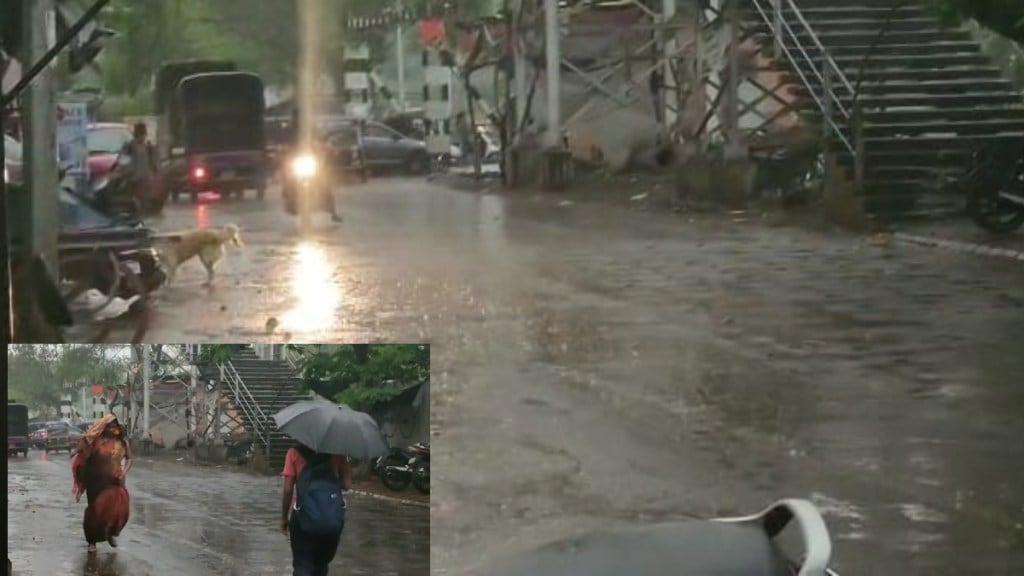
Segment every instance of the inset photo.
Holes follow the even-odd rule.
[[[285,344],[8,345],[8,572],[20,576],[68,574],[164,575],[285,575],[367,574],[428,575],[430,558],[430,346],[425,344]]]

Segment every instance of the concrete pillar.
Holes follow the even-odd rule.
[[[346,115],[355,118],[364,119],[369,118],[372,106],[370,70],[371,66],[369,45],[363,43],[350,43],[346,45],[344,63],[345,69],[342,94],[345,105]]]
[[[28,251],[40,255],[54,276],[58,275],[57,241],[60,222],[56,147],[55,66],[51,66],[39,74],[24,93],[24,105],[26,124],[24,145],[25,157],[24,179],[29,196],[28,209],[30,214],[14,214],[14,218],[29,218]],[[23,32],[26,51],[22,58],[24,72],[44,57],[50,47],[56,43],[56,15],[53,0],[35,0],[25,3]]]
[[[427,151],[433,154],[443,154],[450,152],[451,142],[453,104],[452,106],[453,79],[453,71],[441,62],[439,49],[425,48],[422,52],[422,62],[424,70],[423,98],[424,115],[431,122],[426,137]]]
[[[545,145],[549,148],[561,148],[561,105],[560,72],[561,59],[560,40],[559,5],[558,0],[544,0],[545,61],[546,69],[546,75],[545,90],[547,98],[547,130],[545,136]]]
[[[141,369],[143,380],[143,433],[142,437],[144,440],[149,438],[150,432],[150,403],[151,381],[150,350],[149,345],[142,345],[142,365]]]
[[[676,122],[677,108],[680,104],[679,99],[679,87],[676,81],[672,65],[677,49],[677,43],[678,29],[674,27],[663,31],[667,37],[663,45],[663,55],[665,62],[663,69],[663,83],[662,100],[664,107],[664,122],[667,133],[671,133]],[[662,22],[670,24],[677,14],[677,0],[662,0]]]

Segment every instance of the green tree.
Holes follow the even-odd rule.
[[[203,345],[200,350],[198,364],[203,365],[216,365],[228,361],[236,353],[246,348],[249,345],[243,344],[220,344],[218,345]]]
[[[938,12],[949,22],[960,22],[973,19],[983,26],[992,30],[1020,44],[1024,44],[1024,3],[1020,0],[931,0]]]
[[[389,401],[412,385],[429,381],[429,347],[424,345],[365,344],[361,345],[292,345],[288,348],[295,355],[307,389],[359,410],[368,410],[378,403]]]
[[[33,410],[47,415],[59,414],[60,397],[66,393],[77,394],[81,388],[98,384],[109,386],[119,385],[124,379],[128,365],[127,348],[120,346],[78,345],[31,345],[22,344],[8,346],[8,376],[9,398],[29,405]],[[70,389],[65,389],[65,384],[70,385]]]

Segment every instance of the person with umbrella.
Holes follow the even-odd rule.
[[[343,492],[351,488],[352,476],[348,456],[364,459],[385,453],[387,449],[376,423],[370,416],[323,400],[297,402],[274,415],[278,430],[296,440],[298,445],[288,450],[282,474],[283,479],[281,530],[289,536],[292,551],[294,576],[325,576],[336,553],[344,527],[347,508]]]

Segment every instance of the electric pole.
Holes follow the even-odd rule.
[[[547,113],[548,117],[546,137],[546,145],[550,148],[561,147],[561,106],[560,73],[561,58],[560,43],[559,0],[544,0],[544,19],[545,41]]]
[[[397,8],[396,41],[397,76],[398,102],[400,110],[404,112],[406,108],[405,64],[404,36],[404,32],[403,28],[404,24],[403,12],[401,0],[397,0],[396,4]]]
[[[678,30],[674,25],[674,21],[677,11],[676,0],[662,0],[663,7],[662,14],[662,21],[665,26],[663,33],[665,37],[663,48],[663,56],[665,60],[660,89],[664,113],[663,114],[666,132],[671,134],[676,122],[676,107],[680,104],[678,96],[679,92],[678,80],[674,71],[672,63],[676,57]],[[670,94],[675,94],[677,98],[670,98]],[[698,37],[701,30],[698,29]]]
[[[143,441],[149,440],[150,434],[150,394],[151,384],[150,379],[151,375],[150,354],[150,349],[148,345],[142,345],[142,366],[141,368],[143,384]]]
[[[27,213],[14,215],[14,219],[27,218],[29,232],[26,237],[28,254],[40,256],[55,277],[59,274],[57,242],[59,227],[59,198],[56,192],[59,186],[57,170],[56,137],[55,66],[51,66],[39,74],[25,91],[23,100],[25,121],[24,140],[25,162],[24,178],[28,194]],[[56,14],[53,0],[35,0],[24,3],[23,16],[24,52],[21,56],[24,74],[32,64],[41,60],[56,42]]]

